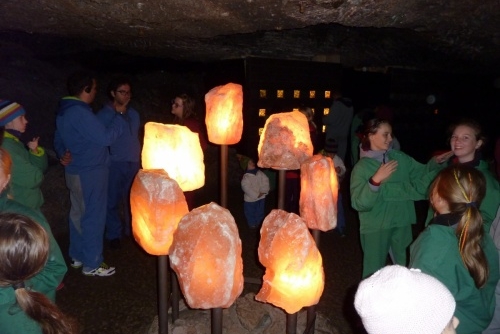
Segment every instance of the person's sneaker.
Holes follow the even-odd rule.
[[[89,270],[85,270],[85,267],[82,271],[83,274],[87,276],[110,276],[114,274],[115,274],[115,267],[111,267],[106,264],[104,262],[97,268],[96,268]]]
[[[74,259],[72,259],[70,263],[71,267],[75,268],[76,269],[81,268],[83,264],[82,262]]]

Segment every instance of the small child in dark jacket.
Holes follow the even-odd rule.
[[[241,183],[242,189],[244,193],[244,213],[250,228],[258,228],[261,222],[263,221],[265,212],[265,198],[269,191],[269,178],[262,171],[258,169],[253,159],[249,159]]]

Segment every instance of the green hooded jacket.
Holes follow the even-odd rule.
[[[429,185],[440,169],[444,167],[440,165],[433,158],[426,164],[421,164],[401,151],[395,150],[388,150],[387,152],[379,151],[362,151],[362,157],[354,167],[351,176],[350,186],[352,207],[359,212],[360,226],[360,233],[365,234],[377,232],[383,229],[388,229],[410,225],[416,223],[416,215],[413,201],[425,199],[427,195]],[[377,187],[370,184],[369,179],[375,174],[384,158],[386,162],[397,159],[398,164],[397,168],[389,178]]]
[[[44,201],[40,187],[43,181],[44,173],[47,169],[48,165],[48,160],[45,151],[42,147],[38,147],[39,153],[35,154],[29,151],[19,139],[7,132],[4,132],[4,137],[2,147],[9,152],[12,162],[11,181],[10,179],[9,188],[12,198],[30,208],[39,210]]]

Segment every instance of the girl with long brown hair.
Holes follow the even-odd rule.
[[[457,333],[481,333],[489,324],[492,318],[495,307],[494,291],[499,278],[499,265],[498,254],[492,239],[484,227],[483,220],[479,208],[486,192],[486,183],[484,175],[475,168],[462,164],[448,167],[440,172],[432,184],[430,190],[430,203],[437,214],[428,226],[411,246],[410,251],[411,255],[410,268],[417,268],[441,281],[452,293],[457,303],[455,316],[461,320],[457,329]]]
[[[49,236],[41,226],[26,216],[14,213],[0,213],[0,289],[11,289],[15,292],[0,302],[0,332],[5,334],[12,333],[50,333],[56,334],[77,333],[73,322],[68,319],[45,295],[32,289],[31,279],[41,272],[49,258]]]

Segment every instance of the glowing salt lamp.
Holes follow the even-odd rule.
[[[186,126],[164,124],[152,122],[145,123],[145,131],[143,148],[142,153],[142,165],[144,169],[164,169],[171,178],[175,180],[183,191],[189,191],[197,189],[203,186],[205,181],[205,176],[203,158],[203,152],[201,148],[198,134],[191,131]]]
[[[334,164],[331,158],[320,155],[316,155],[308,159],[301,164],[301,186],[299,206],[300,206],[300,215],[310,229],[317,229],[325,232],[336,227],[337,221],[338,181]]]
[[[242,292],[243,286],[243,262],[241,256],[242,247],[235,221],[228,210],[212,202],[208,204],[194,209],[182,218],[174,235],[174,239],[169,256],[172,268],[177,274],[182,291],[188,305],[193,308],[228,308]]]
[[[134,238],[145,251],[153,255],[168,255],[171,244],[172,244],[173,234],[177,227],[179,221],[188,211],[188,207],[183,192],[175,180],[171,179],[164,170],[159,169],[157,170],[140,170],[136,176],[132,185],[130,199],[132,215],[132,226]]]
[[[289,112],[274,114],[267,119],[264,129],[259,141],[258,150],[259,157],[258,166],[265,168],[286,169],[299,169],[302,162],[312,156],[313,152],[313,147],[310,136],[308,121],[304,114],[298,111]]]
[[[212,89],[205,95],[206,109],[206,116],[205,120],[207,128],[208,136],[209,141],[215,144],[224,145],[236,144],[240,141],[243,129],[243,120],[242,115],[243,97],[242,86],[238,84],[230,83],[223,86],[218,86]]]
[[[303,307],[317,304],[324,288],[324,275],[321,255],[317,248],[316,244],[305,223],[298,215],[281,210],[275,209],[265,218],[261,230],[261,238],[258,249],[259,262],[266,267],[262,288],[256,296],[256,300],[269,303],[282,308],[289,314],[296,313]]]

